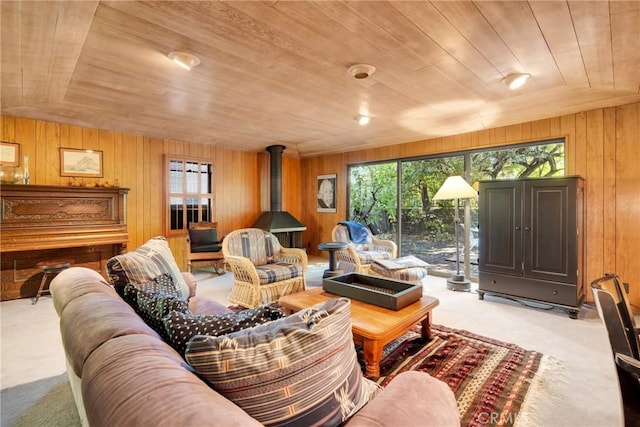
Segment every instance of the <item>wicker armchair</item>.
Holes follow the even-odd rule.
[[[348,228],[342,224],[337,224],[332,231],[333,241],[349,242],[349,246],[344,250],[336,251],[336,258],[338,262],[338,268],[342,270],[346,273],[352,272],[368,274],[371,263],[377,260],[382,260],[395,259],[397,256],[397,246],[394,241],[378,239],[367,228],[367,239],[365,243],[354,243],[351,239]]]
[[[222,252],[226,262],[234,275],[234,284],[229,298],[230,302],[245,307],[250,308],[276,301],[282,296],[306,290],[305,273],[308,261],[306,253],[303,249],[283,248],[276,237],[270,232],[255,228],[247,228],[233,231],[223,239]]]

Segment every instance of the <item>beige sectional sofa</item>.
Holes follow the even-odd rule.
[[[60,331],[68,363],[68,372],[79,413],[84,425],[101,426],[241,426],[262,425],[238,406],[218,393],[196,375],[182,356],[160,338],[96,271],[75,266],[61,273],[52,281],[51,288],[55,308],[60,318]],[[350,426],[437,426],[460,425],[454,395],[444,383],[423,373],[409,372],[398,376],[383,390],[346,423]],[[227,308],[213,301],[203,301],[191,296],[188,307],[195,312],[224,312]],[[193,293],[195,282],[186,280]]]

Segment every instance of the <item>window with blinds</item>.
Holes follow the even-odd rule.
[[[195,159],[176,158],[172,156],[167,162],[168,179],[167,186],[167,197],[168,209],[167,222],[168,234],[178,234],[175,232],[186,230],[191,222],[213,221],[213,203],[214,199],[213,186],[213,164],[209,162]]]

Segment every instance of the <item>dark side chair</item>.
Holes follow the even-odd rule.
[[[607,330],[616,366],[623,406],[625,426],[640,426],[640,347],[638,335],[639,331],[636,326],[634,317],[628,299],[626,290],[620,284],[618,276],[608,272],[602,277],[593,281],[591,286],[599,314],[604,323]]]
[[[192,222],[188,228],[187,243],[187,259],[188,271],[192,273],[192,266],[193,262],[206,262],[204,261],[214,262],[214,267],[217,274],[222,274],[225,270],[219,266],[225,261],[222,252],[222,239],[218,239],[217,230],[217,222]]]

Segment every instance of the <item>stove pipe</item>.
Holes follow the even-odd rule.
[[[282,153],[286,147],[282,145],[273,145],[266,148],[266,149],[270,154],[270,206],[272,212],[282,212]]]
[[[282,212],[282,153],[286,147],[282,145],[273,145],[266,148],[270,155],[270,211],[262,213],[254,225],[254,227],[269,231],[273,233],[288,233],[305,231],[306,227],[288,212]]]

